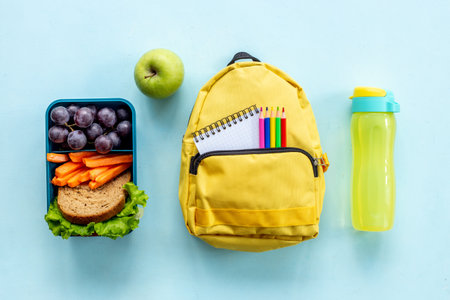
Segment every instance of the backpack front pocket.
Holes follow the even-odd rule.
[[[189,171],[193,176],[195,196],[195,230],[197,235],[205,234],[250,236],[264,238],[292,238],[305,236],[314,236],[317,230],[318,216],[317,212],[318,196],[317,186],[314,178],[318,176],[317,161],[307,152],[298,148],[270,148],[266,149],[252,149],[228,151],[214,151],[192,157]]]

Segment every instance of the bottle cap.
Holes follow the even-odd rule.
[[[396,113],[400,112],[400,105],[396,102],[395,102],[393,93],[379,88],[369,87],[355,87],[353,95],[349,98],[352,99],[352,112],[391,112]]]

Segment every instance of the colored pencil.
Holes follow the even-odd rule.
[[[264,114],[262,108],[262,106],[260,110],[259,123],[259,148],[265,148],[265,141],[264,124]]]
[[[266,107],[265,118],[264,120],[265,124],[265,148],[270,148],[270,119],[268,109],[268,107]]]
[[[275,137],[276,123],[275,116],[274,114],[273,107],[271,107],[270,122],[270,147],[273,148],[275,147],[275,141],[276,135]]]
[[[286,147],[286,121],[285,110],[283,106],[282,110],[281,125],[281,147]]]
[[[277,107],[276,118],[276,147],[281,147],[281,127],[280,112],[279,107]]]

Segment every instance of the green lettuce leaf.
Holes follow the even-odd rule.
[[[88,236],[92,235],[94,232],[94,222],[89,223],[88,225],[81,225],[73,224],[66,220],[62,215],[55,201],[53,201],[50,205],[48,212],[45,217],[50,229],[55,236],[60,236],[64,239],[68,239],[71,235]]]
[[[138,227],[139,219],[132,216],[129,217],[119,217],[108,220],[108,221],[96,223],[94,226],[96,233],[101,236],[105,236],[114,239],[118,237],[122,237]]]
[[[138,227],[139,219],[142,214],[138,206],[139,205],[145,208],[148,198],[144,191],[138,189],[138,187],[131,182],[127,182],[124,186],[128,193],[128,196],[124,208],[118,215],[106,221],[97,223],[92,222],[86,225],[81,225],[73,224],[64,218],[57,205],[56,199],[51,203],[45,219],[49,226],[49,228],[55,236],[60,236],[64,239],[67,239],[71,236],[77,235],[80,236],[90,236],[95,233],[99,235],[115,239],[118,237],[122,237]]]
[[[140,206],[144,207],[146,206],[146,202],[148,199],[148,197],[143,190],[138,190],[138,187],[131,182],[128,182],[122,187],[127,190],[129,197],[130,201],[127,201],[122,211],[117,214],[117,217],[122,217],[135,215],[137,214],[139,210],[137,206],[138,205],[142,205]]]

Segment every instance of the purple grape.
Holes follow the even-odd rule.
[[[58,125],[63,125],[70,120],[70,115],[66,108],[62,106],[58,106],[54,108],[53,108],[50,114],[50,117],[52,121]]]
[[[69,113],[70,119],[72,122],[73,120],[74,114],[81,108],[78,105],[72,104],[70,105],[66,108]]]
[[[129,121],[125,120],[126,121],[121,121],[117,126],[116,128],[117,132],[121,137],[125,137],[129,135],[130,135],[132,128],[131,129],[131,124]]]
[[[127,109],[123,108],[118,108],[116,112],[118,120],[121,121],[126,120],[130,120],[130,115]]]
[[[113,131],[107,134],[107,136],[111,139],[113,144],[113,148],[115,148],[120,147],[121,143],[121,140],[118,134],[116,133],[118,132]]]
[[[67,128],[62,126],[55,125],[49,129],[48,134],[49,139],[54,143],[60,144],[65,142],[69,133]]]
[[[76,125],[82,128],[86,128],[90,126],[93,123],[95,114],[94,116],[93,112],[90,109],[86,107],[82,107],[76,112],[74,116],[74,120]]]
[[[101,126],[97,123],[92,123],[85,131],[87,138],[89,141],[93,141],[99,136],[102,134],[103,134],[103,130]]]
[[[110,128],[114,126],[117,120],[117,117],[115,112],[113,109],[106,107],[101,109],[100,109],[97,114],[97,117],[100,124],[106,127]]]
[[[113,147],[113,142],[110,137],[103,135],[101,135],[97,137],[95,141],[95,147],[96,151],[102,154],[106,154],[106,153],[110,152]]]
[[[96,106],[94,105],[89,105],[85,107],[89,108],[94,114],[95,117],[97,115],[97,111],[98,111]]]
[[[78,150],[83,149],[87,142],[87,139],[84,133],[80,130],[76,130],[71,132],[70,132],[67,138],[67,142],[70,148],[74,150]]]
[[[63,150],[71,150],[67,142],[67,141],[61,144],[60,145],[60,149]]]

